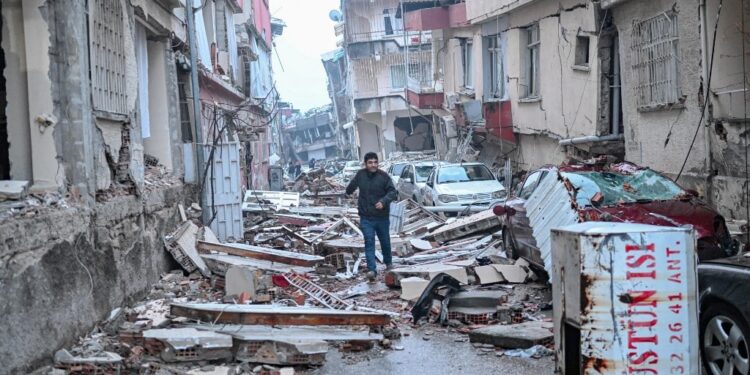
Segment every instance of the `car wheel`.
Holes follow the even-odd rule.
[[[723,303],[717,303],[709,306],[700,318],[700,334],[701,352],[703,363],[707,373],[712,375],[731,374],[738,374],[747,375],[750,371],[750,350],[748,346],[749,331],[747,323],[735,309]]]
[[[510,232],[510,228],[506,226],[502,230],[502,236],[503,244],[505,248],[506,256],[510,259],[515,259],[517,254],[515,245],[512,236]]]

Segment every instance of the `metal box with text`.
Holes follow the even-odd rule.
[[[588,222],[552,229],[553,311],[557,372],[564,374],[699,374],[697,292],[695,240],[692,228],[666,227],[638,224],[603,222]]]

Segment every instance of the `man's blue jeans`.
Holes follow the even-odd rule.
[[[390,238],[389,227],[390,225],[388,217],[383,218],[361,217],[360,222],[361,229],[363,233],[365,242],[365,253],[368,270],[376,273],[375,239],[376,234],[381,244],[381,249],[383,256],[383,261],[386,265],[390,265],[392,261]]]

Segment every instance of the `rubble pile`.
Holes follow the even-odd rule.
[[[131,372],[161,374],[290,374],[310,371],[325,363],[326,355],[333,348],[354,359],[405,348],[399,338],[415,330],[467,334],[466,340],[498,355],[536,357],[548,355],[552,336],[548,315],[550,291],[525,260],[510,261],[502,250],[501,219],[487,211],[457,220],[446,220],[407,200],[393,205],[391,236],[395,268],[382,273],[382,282],[365,281],[364,243],[355,209],[338,206],[305,206],[252,212],[246,219],[246,234],[242,242],[220,242],[212,231],[187,219],[165,238],[165,248],[183,269],[164,274],[143,303],[116,310],[74,347],[55,356],[55,367],[74,374]],[[378,244],[377,257],[382,259]]]
[[[320,206],[329,204],[340,205],[347,199],[344,194],[346,186],[340,175],[334,176],[327,176],[326,169],[322,167],[301,173],[293,182],[287,182],[287,190],[299,192],[301,196],[310,200],[308,203],[312,205]]]
[[[56,192],[45,192],[41,193],[30,191],[30,181],[8,180],[0,181],[0,220],[11,218],[28,218],[36,215],[43,211],[51,209],[69,208],[69,201],[74,200],[70,197],[66,197]]]

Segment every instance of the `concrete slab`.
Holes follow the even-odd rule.
[[[505,291],[497,290],[471,290],[459,292],[451,296],[449,308],[460,307],[486,307],[494,310],[505,301],[507,295]]]
[[[535,345],[546,344],[553,340],[552,323],[544,322],[525,322],[525,323],[506,325],[497,325],[489,326],[473,330],[469,334],[470,342],[486,343],[505,348],[519,348],[524,349],[529,348]]]
[[[201,256],[212,271],[219,275],[225,275],[229,268],[233,266],[245,266],[262,270],[281,273],[293,272],[303,274],[308,273],[312,273],[315,269],[307,267],[292,266],[264,260],[254,259],[224,254],[202,254]]]
[[[344,328],[321,326],[301,326],[279,327],[257,325],[209,324],[192,325],[195,329],[214,331],[228,334],[242,340],[272,340],[276,339],[283,340],[322,340],[330,342],[359,341],[379,341],[384,338],[382,334],[374,333],[370,333],[369,330],[360,330],[350,327]]]
[[[151,329],[143,332],[144,346],[152,355],[159,355],[165,362],[183,362],[205,360],[227,359],[232,357],[233,340],[230,335],[208,331],[202,331],[192,328],[176,328],[172,329]],[[161,342],[165,345],[157,345]]]
[[[28,192],[28,188],[30,184],[29,181],[13,180],[2,180],[0,183],[0,201],[9,200],[19,200],[24,198]]]
[[[409,301],[414,301],[418,299],[423,293],[425,288],[429,283],[429,281],[419,277],[409,277],[400,280],[400,283],[402,291],[400,298]]]
[[[502,282],[506,281],[502,274],[501,274],[491,265],[486,265],[484,266],[479,266],[474,268],[474,272],[476,273],[478,278],[481,285],[485,285]]]
[[[313,267],[317,264],[324,261],[324,257],[275,249],[236,243],[228,243],[222,244],[203,241],[197,241],[197,249],[203,253],[209,253],[213,251],[238,256],[275,262],[296,266]]]
[[[502,274],[503,278],[510,283],[525,283],[529,276],[527,270],[519,266],[515,265],[509,265],[493,264],[493,266],[498,273]]]
[[[221,323],[251,325],[359,325],[378,326],[387,325],[390,321],[390,317],[384,313],[374,313],[358,311],[345,311],[321,308],[291,307],[276,305],[249,305],[198,303],[172,304],[170,312],[174,315],[204,321],[212,321],[216,323]]]
[[[244,292],[248,293],[252,299],[256,294],[257,287],[256,286],[256,281],[258,278],[263,276],[263,271],[253,268],[245,266],[232,266],[227,271],[225,275],[225,291],[226,295],[239,295]]]
[[[190,221],[186,221],[173,233],[167,236],[164,241],[167,249],[176,261],[188,272],[194,272],[197,268],[205,277],[210,277],[211,273],[208,267],[203,260],[196,249],[197,236],[200,229]]]
[[[468,284],[468,276],[465,268],[457,266],[438,263],[431,263],[433,264],[416,265],[397,268],[392,271],[394,274],[403,278],[413,276],[427,277],[431,280],[440,273],[446,273],[454,278],[464,285]]]
[[[492,210],[486,210],[470,216],[456,220],[439,228],[427,237],[441,243],[482,231],[491,230],[502,225],[502,219],[494,214]]]

